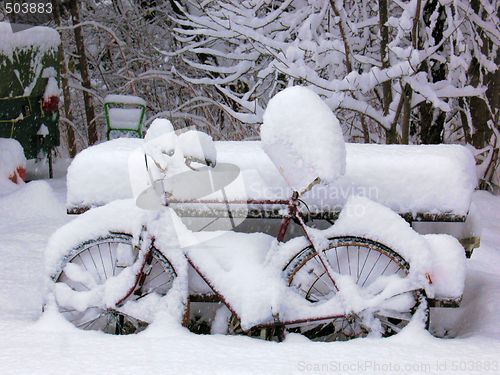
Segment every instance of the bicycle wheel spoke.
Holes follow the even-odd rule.
[[[337,262],[338,268],[339,273],[341,273],[340,265],[339,261],[337,248],[335,248],[335,253]]]
[[[97,247],[98,245],[98,251],[101,262],[102,267],[105,277],[105,279],[108,279],[106,271],[104,264],[103,257],[102,259],[102,254],[100,249],[100,245],[98,243]]]
[[[371,252],[371,248],[370,248],[365,258],[360,274],[358,277],[357,282],[356,280],[357,285],[359,282],[360,277],[361,277],[367,261],[369,256]]]
[[[402,328],[398,326],[393,323],[392,324],[389,320],[382,317],[379,317],[379,319],[382,325],[384,325],[392,329],[395,333],[399,333],[400,332]]]
[[[85,261],[84,263],[82,256],[81,258],[81,254],[79,254],[78,257],[79,257],[82,264],[87,272],[88,272],[87,265],[86,267]]]
[[[375,314],[376,317],[380,317],[397,319],[399,320],[410,321],[412,316],[409,312],[400,312],[392,310],[381,310]]]
[[[352,336],[353,338],[356,334],[356,332],[351,322],[347,319],[346,320],[346,321],[348,324],[352,332]]]
[[[347,246],[346,249],[347,255],[348,265],[349,271],[349,275],[351,275],[351,266],[350,261],[349,250],[349,246]]]
[[[357,282],[359,279],[359,270],[360,272],[359,266],[360,252],[360,248],[361,247],[357,246],[358,251],[357,252]]]
[[[101,317],[101,315],[98,315],[96,318],[89,320],[83,323],[81,323],[77,325],[76,326],[76,327],[81,328],[85,328],[86,325],[92,322],[93,322]]]
[[[96,273],[99,278],[99,280],[102,280],[102,278],[99,271],[98,272],[97,266],[94,260],[91,249],[87,250],[87,251],[92,261],[92,263],[95,269]]]
[[[389,261],[385,267],[381,274],[383,275],[387,269],[390,264],[392,263],[392,259],[390,258],[389,257]]]
[[[369,277],[373,271],[376,265],[380,259],[382,255],[382,253],[379,253],[379,255],[377,259],[374,263],[371,269],[370,270],[370,271],[365,279],[365,280],[362,285],[363,288],[364,286],[367,281]]]
[[[108,243],[108,247],[110,258],[111,265],[112,269],[112,274],[113,276],[117,275],[115,274],[116,264],[116,259],[114,262],[111,249],[111,245],[112,244]]]

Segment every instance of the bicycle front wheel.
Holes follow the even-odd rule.
[[[94,330],[112,334],[128,334],[140,332],[146,328],[148,323],[139,317],[129,313],[124,313],[119,307],[103,307],[103,303],[99,299],[99,292],[105,284],[114,282],[121,273],[136,262],[139,252],[134,248],[131,235],[126,233],[111,233],[106,236],[86,240],[74,248],[63,258],[59,267],[59,272],[53,276],[56,303],[59,311],[66,319],[78,328],[85,330]],[[150,298],[155,295],[160,297],[166,295],[170,289],[176,276],[174,268],[161,252],[153,248],[150,264],[145,267],[141,281],[133,291],[122,301],[121,306],[130,301],[137,302],[144,298]]]

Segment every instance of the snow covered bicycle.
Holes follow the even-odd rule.
[[[291,88],[277,95],[268,105],[261,134],[265,150],[284,178],[291,193],[289,199],[263,199],[243,198],[230,188],[241,173],[229,164],[216,164],[215,149],[208,136],[189,131],[178,136],[170,131],[147,141],[147,145],[131,154],[130,161],[135,199],[119,200],[88,211],[57,231],[52,237],[47,250],[47,270],[50,277],[50,293],[60,312],[78,328],[123,334],[140,331],[164,312],[187,326],[199,326],[205,321],[211,333],[239,333],[281,340],[286,332],[301,333],[313,340],[340,340],[371,335],[385,336],[397,333],[414,320],[425,326],[428,321],[428,300],[459,298],[463,289],[463,249],[455,238],[444,235],[423,236],[417,233],[397,213],[364,197],[349,197],[334,224],[321,230],[305,224],[309,217],[306,200],[322,183],[337,180],[344,170],[345,151],[338,124],[328,108],[315,94],[304,88]],[[233,224],[243,206],[247,215],[256,206],[276,207],[281,223],[276,237],[263,233],[245,233],[234,231],[190,231],[176,213],[208,204],[223,206],[224,218]],[[311,121],[311,112],[313,117],[309,130],[317,147],[310,153],[311,141],[293,127],[305,120]],[[297,223],[304,235],[286,239],[291,222]],[[306,115],[300,118],[300,103],[307,103]],[[444,259],[450,267],[448,271],[441,266]]]

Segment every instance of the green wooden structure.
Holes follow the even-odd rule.
[[[58,106],[59,98],[58,87],[59,77],[58,48],[60,41],[58,33],[53,29],[46,27],[34,27],[13,34],[8,23],[0,23],[0,33],[2,41],[0,43],[0,137],[7,138],[14,138],[20,142],[28,159],[37,158],[41,152],[50,156],[51,151],[59,144],[59,134],[58,123],[59,117]]]
[[[142,98],[130,95],[111,95],[106,96],[104,100],[104,106],[105,118],[107,126],[107,139],[109,140],[113,131],[114,132],[131,134],[143,138],[143,128],[145,119],[146,103]]]

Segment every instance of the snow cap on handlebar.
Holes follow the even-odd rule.
[[[196,130],[184,129],[175,132],[170,122],[165,119],[156,119],[151,125],[147,132],[143,146],[132,153],[129,158],[129,176],[134,197],[138,206],[145,209],[156,210],[167,204],[167,197],[173,197],[179,199],[197,199],[221,189],[236,178],[239,174],[239,169],[231,165],[223,165],[215,169],[217,156],[216,150],[212,139],[209,135]]]

